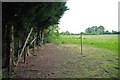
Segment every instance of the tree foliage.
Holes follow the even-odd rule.
[[[99,34],[103,34],[105,29],[103,26],[97,26],[99,27],[95,26],[93,26],[88,28],[85,30],[86,35],[87,34],[93,34],[94,35]]]
[[[67,9],[66,2],[18,2],[3,2],[2,5],[2,31],[3,37],[2,35],[3,43],[3,59],[7,58],[9,56],[7,55],[10,47],[10,43],[8,43],[10,39],[8,39],[10,35],[9,33],[10,31],[11,26],[15,27],[14,28],[14,45],[15,43],[14,50],[16,54],[18,50],[21,46],[22,47],[24,43],[31,28],[33,28],[34,29],[32,34],[31,35],[31,39],[28,41],[30,42],[32,38],[36,33],[37,35],[37,40],[38,44],[40,40],[40,30],[43,33],[45,29],[51,29],[48,27],[55,25],[59,23],[59,20]],[[18,45],[20,42],[20,47]]]
[[[64,35],[70,35],[70,32],[68,31],[64,31],[66,32],[62,32],[59,34]]]
[[[59,31],[59,27],[56,25],[52,25],[54,26],[51,26],[44,30],[44,35],[45,37],[44,42],[49,43],[51,43],[53,40],[58,39],[60,35]]]

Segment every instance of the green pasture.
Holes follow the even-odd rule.
[[[116,52],[118,52],[118,35],[84,35],[82,36],[83,44],[84,45],[89,45],[95,47],[106,49]],[[52,42],[58,44],[80,44],[81,42],[81,40],[80,35],[61,35],[59,38],[55,39],[54,38]]]

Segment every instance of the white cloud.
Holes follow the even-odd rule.
[[[75,33],[84,32],[87,27],[96,26],[102,25],[106,28],[105,29],[110,31],[112,30],[116,30],[117,32],[118,28],[118,1],[120,0],[68,0],[67,4],[66,4],[70,10],[66,11],[62,18],[61,17],[60,24],[60,32],[63,31],[69,31]]]

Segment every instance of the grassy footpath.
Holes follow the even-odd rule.
[[[116,52],[118,52],[118,36],[116,35],[83,35],[83,43],[84,45],[88,45],[96,47],[110,50]],[[53,42],[57,44],[80,44],[80,36],[78,35],[61,35],[58,39],[54,39]]]
[[[112,54],[115,52],[112,52],[112,51],[100,48],[97,48],[89,46],[83,46],[83,55],[80,54],[80,46],[75,44],[60,44],[64,46],[63,50],[62,48],[61,51],[62,53],[61,52],[60,57],[62,55],[68,55],[63,58],[65,59],[63,65],[62,63],[63,70],[62,68],[62,73],[64,77],[73,78],[110,78],[112,77],[117,78],[118,76],[118,69],[119,71],[118,61],[119,59],[117,54]],[[59,48],[63,47],[59,45]],[[62,52],[63,51],[64,49],[64,52]]]

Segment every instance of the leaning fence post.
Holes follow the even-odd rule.
[[[16,64],[16,66],[17,66],[21,58],[23,52],[25,48],[29,38],[32,32],[33,28],[32,27],[28,35],[23,47],[18,60]]]

